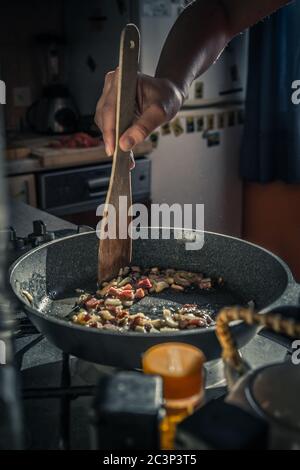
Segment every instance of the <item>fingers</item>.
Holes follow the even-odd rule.
[[[136,145],[142,142],[159,126],[173,118],[182,105],[183,99],[183,95],[177,87],[168,80],[150,77],[145,75],[139,76],[137,91],[137,109],[140,116],[137,120],[121,137],[119,143],[121,149],[126,152],[131,150]],[[111,72],[106,75],[103,93],[98,103],[96,111],[95,120],[102,131],[107,154],[112,156],[116,144],[115,140],[116,128],[115,130],[118,75],[118,69],[114,72]]]
[[[107,155],[110,156],[114,153],[115,143],[115,131],[116,109],[117,92],[118,74],[118,69],[113,72],[109,72],[106,76],[102,95],[97,105],[95,117],[95,121],[98,126],[101,130],[103,135],[103,138]]]
[[[166,115],[162,107],[156,104],[151,104],[145,111],[139,119],[121,136],[119,144],[121,149],[124,151],[130,151],[136,145],[142,142],[158,127],[166,121]]]

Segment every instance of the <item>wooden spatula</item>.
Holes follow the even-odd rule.
[[[99,245],[98,268],[98,282],[100,283],[116,276],[121,268],[130,264],[132,253],[132,240],[128,233],[128,226],[131,220],[128,214],[128,208],[132,205],[130,166],[130,154],[122,151],[119,146],[119,138],[130,126],[134,119],[140,40],[140,35],[136,26],[132,24],[128,24],[122,32],[120,41],[119,74],[116,116],[116,145],[113,157],[111,177],[101,224],[101,236]],[[108,215],[110,206],[115,207],[116,222],[115,226],[116,238],[109,238],[108,224],[112,221]],[[107,232],[107,237],[103,237],[103,232]],[[120,197],[122,197],[122,204],[120,205]],[[120,226],[123,233],[119,233]]]

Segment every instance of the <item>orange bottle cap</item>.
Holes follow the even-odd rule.
[[[157,345],[147,350],[143,357],[143,371],[148,374],[158,375],[163,378],[164,392],[165,398],[170,400],[185,399],[198,394],[203,390],[203,365],[206,359],[202,351],[195,347],[188,344],[182,343],[171,342]]]

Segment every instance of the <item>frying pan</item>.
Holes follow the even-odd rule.
[[[203,350],[208,361],[220,357],[220,348],[213,326],[203,329],[158,333],[115,332],[95,329],[73,324],[68,319],[76,297],[75,289],[81,288],[91,292],[96,290],[98,239],[95,232],[89,232],[50,242],[33,250],[16,261],[11,269],[10,278],[12,289],[26,310],[29,317],[38,329],[53,343],[63,351],[92,362],[128,369],[139,368],[143,352],[157,343],[171,341],[182,341],[196,346]],[[211,292],[192,291],[188,293],[177,293],[166,291],[156,297],[142,299],[136,308],[153,316],[157,315],[162,306],[189,303],[196,303],[207,307],[213,315],[224,305],[241,305],[253,300],[256,308],[263,313],[281,305],[298,305],[300,293],[300,286],[296,284],[288,267],[282,260],[268,251],[255,245],[233,237],[207,232],[163,228],[157,229],[158,239],[138,239],[133,242],[133,265],[148,267],[176,268],[205,273],[208,276],[223,276],[226,286]],[[236,321],[231,327],[238,346],[242,348],[254,335],[257,329]],[[204,247],[197,251],[187,251],[185,247],[186,242],[200,237],[204,234]],[[33,296],[32,304],[21,294],[25,290]],[[167,233],[171,233],[171,239],[164,239]],[[181,232],[181,239],[177,236]]]

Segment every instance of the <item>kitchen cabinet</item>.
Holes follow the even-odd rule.
[[[35,179],[35,174],[26,174],[28,175],[15,176],[7,178],[8,187],[8,191],[11,198],[15,200],[23,202],[35,207],[37,206],[36,186]]]

